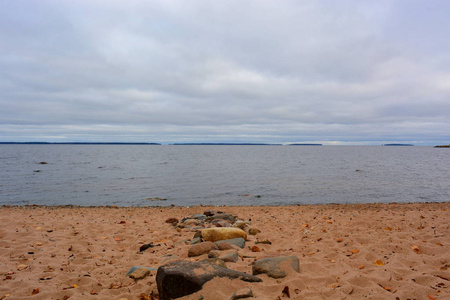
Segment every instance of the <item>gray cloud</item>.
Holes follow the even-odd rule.
[[[372,3],[361,1],[341,1],[335,4],[328,1],[227,1],[223,2],[183,1],[28,1],[0,1],[0,141],[26,141],[35,140],[58,141],[104,140],[115,141],[197,142],[214,141],[276,142],[319,141],[330,143],[379,143],[394,141],[422,144],[447,143],[449,139],[450,92],[449,23],[446,16],[450,6],[446,1],[379,1]]]

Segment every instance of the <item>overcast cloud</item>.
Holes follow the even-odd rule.
[[[392,142],[423,144],[450,144],[450,1],[380,1],[244,1],[240,0],[214,1],[142,1],[132,0],[122,1],[0,0],[0,141],[105,141],[128,142],[264,142],[268,143],[319,142],[326,144],[376,144]]]

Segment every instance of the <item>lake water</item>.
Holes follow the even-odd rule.
[[[440,149],[422,146],[404,147],[368,146],[206,146],[148,145],[0,145],[0,205],[70,205],[166,206],[172,204],[185,206],[198,205],[277,205],[343,203],[432,202],[450,201],[450,174],[448,166],[450,159],[450,149]],[[168,200],[148,200],[146,198],[163,198]]]

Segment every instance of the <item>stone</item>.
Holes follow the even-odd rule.
[[[244,248],[245,246],[245,239],[240,237],[231,239],[216,241],[215,243],[218,245],[223,243],[227,243],[228,244],[237,246],[241,248]]]
[[[249,230],[249,234],[252,235],[256,235],[261,232],[259,229],[255,228],[250,228]]]
[[[243,230],[245,230],[246,224],[244,223],[237,223],[232,226],[235,227],[239,228]]]
[[[235,227],[239,228],[243,230],[245,229],[247,225],[249,225],[250,222],[239,220],[238,221],[237,220],[233,226],[234,227]]]
[[[229,221],[223,220],[216,220],[211,223],[213,224],[217,227],[231,227],[231,223],[227,222]]]
[[[239,256],[237,252],[232,252],[219,256],[218,258],[225,262],[231,262],[235,263],[239,260]]]
[[[209,228],[201,230],[201,233],[203,240],[208,241],[214,242],[222,240],[226,240],[236,238],[240,238],[238,237],[245,239],[247,238],[247,234],[242,230],[238,228],[226,227],[222,228]]]
[[[208,210],[203,213],[203,214],[207,216],[212,216],[216,214],[217,214],[217,212],[213,210]]]
[[[204,214],[194,214],[190,217],[198,220],[202,220],[206,219],[206,215]]]
[[[148,249],[153,247],[156,246],[151,243],[148,244],[144,244],[140,247],[139,251],[142,252],[143,252]]]
[[[132,266],[134,267],[130,267],[129,271],[127,272],[126,276],[128,276],[134,272],[139,269],[146,269],[150,271],[157,270],[156,268],[146,267],[136,266]]]
[[[299,272],[299,261],[297,256],[279,256],[277,257],[265,258],[255,261],[252,268],[252,274],[255,275],[262,274],[266,274],[270,277],[277,279],[286,277],[288,269],[291,268],[297,272]]]
[[[212,242],[206,241],[208,242],[204,242],[191,246],[191,247],[188,252],[188,256],[191,257],[199,256],[206,253],[210,252],[212,250],[217,250],[218,248],[216,244]]]
[[[251,251],[254,252],[259,252],[262,250],[257,246],[255,245],[251,247]]]
[[[210,216],[211,220],[225,220],[233,222],[235,222],[235,217],[230,214],[220,213]]]
[[[258,240],[254,243],[257,244],[266,244],[270,245],[273,243],[271,241],[267,240],[260,241]]]
[[[164,201],[168,200],[166,198],[154,197],[147,197],[149,198],[145,198],[145,200],[152,201]]]
[[[159,295],[161,300],[167,300],[181,297],[192,294],[200,290],[205,283],[216,277],[226,277],[232,279],[238,279],[250,282],[263,282],[260,278],[241,272],[202,262],[181,261],[177,261],[159,267],[156,276],[156,282]]]
[[[208,258],[217,258],[224,253],[222,251],[212,250],[214,251],[210,251],[208,255]]]
[[[222,251],[212,250],[208,255],[209,258],[217,258],[222,260],[225,262],[236,262],[239,260],[239,256],[237,252],[234,250],[226,251]]]
[[[184,221],[183,220],[183,224],[187,226],[198,225],[199,223],[200,222],[196,219],[188,219]]]
[[[150,270],[149,270],[146,268],[139,268],[133,272],[129,275],[128,276],[133,279],[135,280],[139,280],[144,278],[148,276],[150,274]]]
[[[169,223],[170,224],[176,225],[179,221],[177,218],[170,218],[166,219],[165,223]]]
[[[253,292],[251,288],[244,288],[234,293],[230,299],[231,300],[235,300],[240,299],[253,297]]]
[[[234,249],[232,245],[224,242],[225,243],[217,243],[216,241],[216,245],[217,245],[219,250],[229,250]]]

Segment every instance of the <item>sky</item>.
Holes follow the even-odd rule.
[[[450,138],[450,1],[381,0],[373,1],[229,0],[225,1],[203,0],[155,1],[79,0],[75,1],[47,0],[0,0],[0,141],[91,142],[135,142],[184,143],[190,142],[321,143],[328,145],[377,145],[387,143],[411,143],[417,145],[449,144]]]

